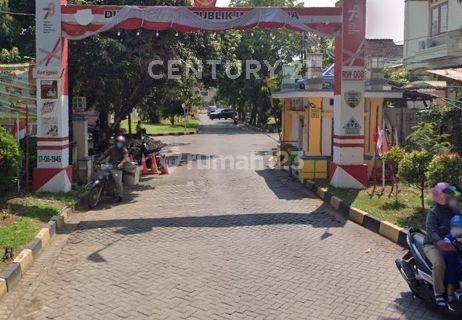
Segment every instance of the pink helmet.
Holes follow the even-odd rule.
[[[433,199],[434,202],[441,205],[446,205],[447,201],[447,197],[445,193],[444,192],[446,189],[450,187],[450,184],[445,182],[441,182],[437,184],[436,184],[432,191]]]

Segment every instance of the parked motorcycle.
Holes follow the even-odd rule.
[[[147,167],[151,168],[153,156],[155,156],[156,162],[159,168],[163,172],[168,171],[167,167],[167,163],[165,155],[163,151],[166,145],[160,141],[157,141],[148,136],[144,136],[141,141],[132,145],[129,150],[138,164],[141,164],[143,155],[144,155]]]
[[[95,208],[99,204],[100,200],[103,195],[108,195],[112,197],[114,201],[118,201],[119,197],[116,188],[112,175],[113,165],[109,164],[98,164],[94,166],[96,170],[95,179],[86,186],[88,193],[87,205],[91,209]]]
[[[435,300],[433,286],[431,263],[427,259],[423,250],[425,235],[423,232],[417,229],[410,229],[407,238],[407,243],[409,247],[409,250],[402,259],[398,259],[395,261],[398,269],[404,279],[407,283],[410,289],[415,296],[423,300],[428,304],[434,307],[437,307]],[[456,290],[454,302],[448,304],[448,308],[443,311],[453,315],[462,315],[462,289]]]

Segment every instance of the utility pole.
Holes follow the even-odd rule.
[[[20,144],[20,130],[19,111],[17,111],[16,116],[16,131],[18,147]],[[17,188],[18,194],[20,191],[20,182],[21,180],[20,175],[21,177],[20,172],[21,172],[19,168],[19,171],[17,183]]]
[[[186,134],[187,126],[187,108],[185,102],[184,104],[183,102],[182,107],[184,111],[184,119],[185,117],[184,124],[184,131]]]
[[[30,191],[29,190],[29,160],[30,156],[29,147],[29,105],[26,105],[26,126],[25,145],[25,170],[26,180],[25,178],[26,192]]]

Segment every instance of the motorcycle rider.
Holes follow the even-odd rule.
[[[109,163],[115,167],[111,171],[116,187],[119,202],[123,200],[123,191],[124,193],[123,185],[123,181],[122,181],[124,165],[130,162],[129,153],[126,147],[126,141],[125,137],[120,135],[115,140],[115,144],[105,151],[104,153],[98,161],[101,162],[109,157]]]
[[[432,194],[435,205],[427,215],[426,224],[427,232],[423,249],[426,256],[432,264],[432,273],[435,298],[437,306],[445,308],[447,306],[444,296],[446,290],[444,281],[445,279],[446,264],[443,255],[438,248],[445,247],[444,237],[450,228],[450,222],[453,217],[458,215],[457,206],[457,194],[459,193],[455,187],[445,182],[440,182],[432,189]]]
[[[447,291],[448,303],[451,304],[454,300],[455,292],[459,285],[460,280],[462,279],[461,268],[461,262],[459,257],[460,253],[462,237],[462,215],[455,215],[450,222],[450,231],[444,238],[446,246],[442,248],[438,248],[442,253],[446,263],[445,282],[447,286]]]

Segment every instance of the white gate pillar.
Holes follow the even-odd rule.
[[[343,7],[343,17],[342,34],[336,39],[335,50],[334,126],[333,161],[331,165],[330,182],[335,187],[362,189],[367,185],[367,166],[364,162],[364,107],[365,73],[364,53],[366,18],[366,0],[343,0],[336,4]]]
[[[72,168],[69,164],[69,137],[68,104],[68,41],[61,37],[61,5],[66,4],[66,0],[36,0],[36,61],[37,95],[37,166],[34,170],[34,187],[36,191],[57,192],[66,192],[71,189],[72,173]]]

